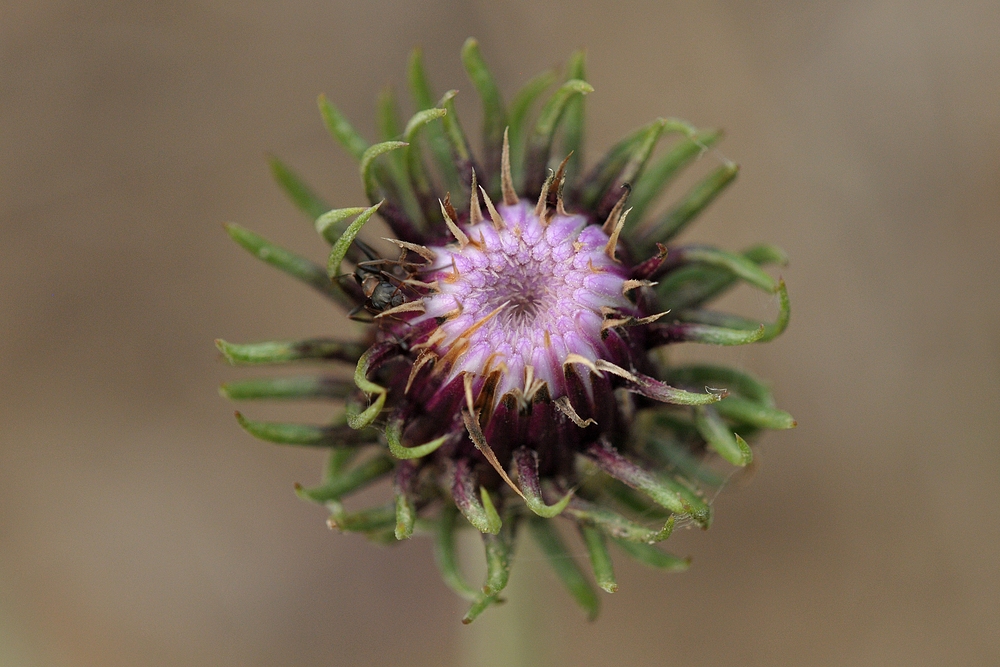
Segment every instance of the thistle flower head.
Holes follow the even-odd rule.
[[[325,480],[315,488],[297,487],[300,496],[327,505],[331,527],[380,539],[406,539],[416,532],[433,532],[445,582],[472,602],[467,623],[495,601],[505,585],[516,529],[527,524],[574,597],[593,617],[599,602],[550,521],[560,516],[577,525],[599,587],[616,590],[608,541],[630,556],[661,569],[684,569],[688,562],[652,546],[668,537],[677,521],[708,527],[712,512],[703,489],[722,483],[709,464],[716,456],[735,466],[747,466],[753,454],[746,440],[763,429],[795,426],[789,414],[777,409],[766,386],[746,373],[716,365],[669,366],[663,349],[680,341],[732,346],[771,340],[788,325],[788,292],[760,266],[784,260],[781,250],[759,245],[738,254],[702,245],[674,245],[670,241],[736,177],[736,166],[724,161],[662,215],[645,215],[676,173],[701,157],[721,136],[672,119],[658,119],[620,141],[580,179],[583,95],[590,93],[579,54],[571,58],[568,77],[528,123],[534,101],[555,82],[551,73],[534,79],[506,107],[473,39],[463,49],[463,62],[484,104],[482,161],[476,158],[455,113],[452,90],[435,105],[418,53],[411,62],[410,83],[418,111],[404,126],[389,95],[379,103],[383,142],[370,145],[323,96],[319,107],[331,133],[359,159],[369,208],[330,209],[283,162],[271,161],[276,178],[332,247],[326,270],[232,224],[231,236],[260,258],[309,284],[372,325],[359,343],[326,338],[238,345],[217,341],[221,351],[232,363],[280,363],[306,360],[356,363],[353,385],[328,376],[254,380],[224,384],[222,393],[234,399],[325,398],[345,400],[344,411],[324,426],[251,421],[236,413],[243,428],[268,441],[330,448]],[[704,309],[705,304],[741,281],[777,296],[777,321],[764,323]],[[464,583],[455,563],[453,530],[469,523],[482,533],[489,575],[481,590]],[[342,499],[387,474],[393,476],[393,500],[384,506],[348,512]],[[395,251],[381,256],[356,237],[376,211],[395,233]],[[669,134],[678,137],[660,158],[652,160],[658,141]]]
[[[585,216],[564,214],[538,215],[533,204],[523,200],[509,206],[501,205],[491,222],[481,221],[466,228],[464,237],[456,246],[433,248],[436,256],[430,277],[437,290],[424,298],[425,318],[446,318],[440,326],[441,338],[433,347],[441,359],[454,359],[448,371],[451,376],[469,372],[481,381],[497,373],[495,398],[516,390],[528,398],[544,383],[552,399],[567,394],[562,369],[567,360],[579,357],[581,362],[590,364],[609,355],[601,336],[605,311],[634,312],[634,308],[622,291],[627,277],[625,269],[607,254],[609,238],[598,226],[588,225]]]

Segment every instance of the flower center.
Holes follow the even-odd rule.
[[[599,227],[587,224],[583,216],[557,215],[544,224],[535,214],[533,206],[524,201],[498,209],[505,224],[498,231],[489,220],[466,228],[469,244],[433,248],[437,258],[430,271],[429,282],[435,282],[439,290],[424,298],[426,317],[446,318],[435,337],[434,350],[444,362],[451,378],[465,371],[481,378],[499,369],[502,374],[496,397],[516,388],[527,394],[537,380],[548,384],[552,399],[565,393],[562,365],[571,353],[593,362],[607,355],[600,333],[606,308],[630,314],[635,308],[621,293],[626,276],[623,267],[606,254],[608,238]]]
[[[524,264],[517,263],[516,257],[506,256],[507,264],[502,270],[487,273],[487,283],[477,290],[480,294],[470,294],[473,303],[481,299],[487,312],[500,308],[499,312],[495,315],[497,322],[491,329],[498,329],[498,324],[512,331],[516,330],[521,332],[532,327],[539,315],[557,305],[558,294],[560,290],[559,280],[552,267],[543,262],[530,259]]]

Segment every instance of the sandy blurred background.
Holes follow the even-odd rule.
[[[141,2],[33,0],[0,6],[0,664],[33,667],[351,665],[1000,665],[1000,446],[1000,233],[1000,6],[995,2],[388,2]],[[799,429],[765,437],[753,483],[722,493],[713,530],[681,532],[673,549],[696,558],[688,574],[664,575],[619,562],[620,593],[604,597],[603,616],[589,625],[536,556],[526,551],[513,571],[513,602],[466,629],[458,623],[464,606],[440,583],[426,539],[384,549],[325,529],[323,511],[294,497],[292,482],[315,483],[322,455],[258,443],[239,430],[215,386],[242,374],[218,362],[212,338],[242,341],[320,335],[343,328],[339,314],[319,297],[252,259],[228,240],[219,223],[234,220],[321,261],[324,246],[270,180],[263,154],[280,154],[340,207],[364,201],[353,161],[326,137],[313,100],[324,91],[371,137],[374,99],[387,83],[404,93],[407,52],[422,44],[437,93],[457,86],[467,128],[474,128],[474,92],[459,64],[459,48],[474,34],[506,93],[582,45],[589,53],[589,157],[655,115],[671,115],[729,131],[722,150],[744,167],[737,185],[686,236],[733,248],[768,239],[790,252],[791,328],[773,344],[713,354],[772,379],[779,402],[797,417]],[[247,405],[252,416],[285,418],[314,412]],[[518,625],[530,628],[527,646],[511,638]]]

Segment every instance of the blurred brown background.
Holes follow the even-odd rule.
[[[1000,312],[1000,167],[1000,5],[984,2],[419,2],[141,2],[37,0],[0,4],[0,664],[21,666],[230,665],[989,665],[1000,664],[1000,447]],[[739,182],[686,236],[736,248],[764,239],[788,249],[793,316],[790,331],[771,345],[707,352],[772,379],[779,402],[797,417],[800,428],[764,438],[756,478],[721,494],[712,531],[681,531],[673,549],[696,558],[688,574],[664,575],[619,562],[620,593],[606,597],[599,621],[587,624],[537,556],[526,551],[514,570],[512,602],[467,628],[458,624],[464,606],[440,583],[426,539],[384,549],[325,529],[323,509],[296,500],[291,483],[317,480],[321,455],[258,443],[240,431],[215,385],[240,374],[218,362],[213,337],[242,341],[315,335],[343,329],[339,314],[311,292],[253,260],[228,240],[219,223],[234,220],[319,260],[324,246],[270,180],[263,154],[271,150],[296,167],[340,207],[364,201],[355,165],[325,134],[313,100],[324,91],[369,135],[377,92],[391,82],[402,92],[408,50],[422,44],[436,89],[460,88],[466,127],[474,127],[475,95],[459,64],[459,48],[474,34],[506,93],[583,45],[595,91],[588,99],[590,158],[624,133],[660,114],[727,129],[723,152],[743,166]],[[296,410],[247,405],[253,416],[290,418]]]

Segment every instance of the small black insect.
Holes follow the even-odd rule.
[[[402,290],[403,279],[381,267],[397,268],[399,263],[379,257],[371,247],[355,239],[356,244],[369,259],[358,263],[353,275],[361,290],[366,300],[364,304],[351,311],[348,315],[351,319],[362,320],[358,315],[362,309],[373,315],[377,315],[387,310],[401,305],[406,302],[406,297]]]

